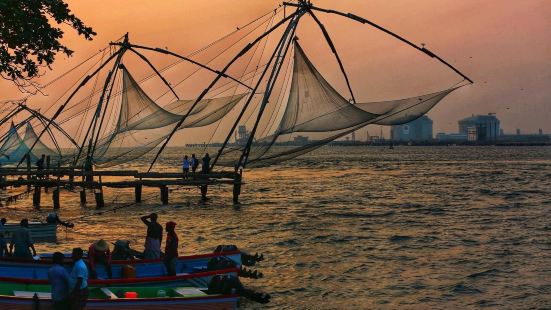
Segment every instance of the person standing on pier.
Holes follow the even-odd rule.
[[[187,155],[185,155],[183,161],[183,178],[186,179],[187,179],[189,173],[190,165],[191,165]]]
[[[145,242],[144,259],[158,259],[160,258],[163,230],[162,226],[156,221],[158,217],[156,213],[151,213],[150,215],[142,216],[141,219],[143,223],[147,226],[147,233]]]
[[[202,159],[202,173],[204,174],[208,174],[210,169],[210,157],[208,153],[206,153],[204,157]]]
[[[16,231],[13,234],[9,249],[10,255],[20,258],[27,258],[29,259],[36,255],[36,250],[35,250],[30,231],[28,228],[29,224],[27,219],[23,219],[20,223],[20,228]],[[12,250],[15,246],[15,251]],[[32,256],[31,253],[31,249],[32,251]]]
[[[198,159],[197,159],[195,154],[192,154],[191,159],[191,164],[192,172],[195,179],[195,177],[196,171],[199,165]]]
[[[167,235],[165,249],[165,254],[164,261],[167,271],[168,275],[172,276],[176,275],[176,268],[178,256],[178,248],[179,240],[175,230],[176,223],[171,221],[166,223],[165,228]]]
[[[103,264],[107,272],[108,278],[111,279],[112,277],[111,258],[111,254],[109,246],[107,242],[101,239],[95,242],[90,245],[88,252],[88,263],[90,270],[90,274],[92,278],[97,278],[97,274],[96,267],[97,264]]]
[[[82,258],[83,256],[83,252],[81,248],[74,248],[72,252],[72,259],[74,263],[74,266],[70,274],[69,281],[69,285],[71,292],[70,297],[70,301],[71,305],[70,309],[75,310],[80,310],[84,309],[88,298],[88,270]]]
[[[52,259],[53,261],[53,265],[48,271],[48,276],[49,282],[51,286],[51,294],[53,306],[53,310],[64,310],[69,309],[69,275],[66,269],[62,266],[64,261],[64,257],[63,253],[59,252],[55,252]]]

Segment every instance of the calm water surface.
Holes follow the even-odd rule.
[[[266,275],[264,279],[243,281],[249,286],[272,294],[271,309],[386,309],[403,308],[408,309],[491,308],[508,309],[551,308],[551,147],[397,147],[392,150],[376,147],[327,147],[293,161],[277,166],[246,171],[241,206],[231,205],[231,187],[210,188],[210,201],[200,204],[198,189],[173,189],[169,206],[158,206],[158,189],[144,192],[145,202],[141,205],[76,221],[75,230],[59,230],[59,245],[39,245],[38,251],[69,250],[74,246],[85,246],[100,237],[109,240],[128,239],[137,249],[143,245],[145,230],[138,217],[153,211],[160,213],[160,221],[176,220],[183,253],[209,252],[218,244],[235,244],[248,251],[264,253],[266,260],[256,266]],[[50,195],[43,197],[43,211],[32,210],[30,196],[0,210],[0,215],[16,221],[22,217],[43,218],[51,210]],[[62,191],[61,218],[73,218],[94,213],[93,204],[83,207],[78,204],[78,193]],[[119,202],[133,201],[133,190],[106,191],[107,209]],[[164,170],[177,170],[183,150],[172,149],[159,165]],[[262,308],[256,304],[244,303],[242,308]],[[124,169],[144,169],[144,162]]]

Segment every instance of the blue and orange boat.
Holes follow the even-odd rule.
[[[106,269],[99,264],[96,269],[98,278],[89,280],[91,285],[108,287],[114,286],[185,286],[206,287],[214,275],[229,275],[236,276],[240,273],[241,261],[241,251],[235,251],[221,252],[179,257],[176,267],[177,273],[174,277],[168,275],[163,261],[158,259],[136,260],[112,261],[112,278],[108,279]],[[12,258],[5,258],[0,261],[0,282],[28,283],[38,285],[47,283],[47,272],[51,265],[51,260],[30,261]],[[225,263],[214,267],[210,264],[214,259]],[[68,269],[72,266],[66,263]],[[129,268],[133,272],[128,272]]]

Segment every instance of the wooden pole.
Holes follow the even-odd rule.
[[[49,179],[49,175],[50,169],[51,159],[50,155],[47,155],[46,158],[46,172],[44,176],[44,179],[48,180]],[[48,193],[48,187],[46,184],[45,189],[45,193]]]
[[[139,184],[135,186],[135,201],[136,203],[140,203],[142,200],[142,186],[143,185]]]
[[[99,176],[99,190],[96,190],[95,195],[96,201],[96,205],[99,210],[105,206],[104,201],[103,191],[102,180],[101,176]]]
[[[81,205],[85,205],[87,201],[86,198],[86,188],[85,190],[84,186],[80,192],[80,201]]]
[[[239,173],[236,173],[236,176],[234,180],[233,189],[233,203],[235,204],[239,204],[239,196],[241,192],[241,185],[242,175],[242,171],[241,169]]]
[[[31,183],[30,185],[31,177],[31,163],[30,154],[26,154],[25,157],[27,168],[27,180],[29,181],[28,186],[28,190],[32,189],[31,188]]]
[[[204,184],[206,185],[202,185],[200,186],[201,194],[201,199],[204,201],[208,200],[207,199],[208,185]]]
[[[34,187],[33,200],[33,206],[38,209],[40,208],[41,194],[41,190],[40,186],[36,186]]]
[[[52,196],[53,204],[53,208],[57,210],[58,209],[60,208],[60,202],[59,187],[58,187],[53,191]]]
[[[105,206],[104,201],[103,193],[100,189],[100,191],[95,192],[96,205],[97,209],[100,209],[104,207]]]
[[[160,187],[161,201],[163,205],[168,205],[169,196],[168,191],[168,187],[165,185],[164,185]]]

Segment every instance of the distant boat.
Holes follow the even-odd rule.
[[[56,242],[57,238],[56,234],[57,232],[57,224],[53,224],[38,222],[29,222],[29,229],[31,233],[32,238],[34,243],[49,242]],[[20,226],[19,223],[8,223],[4,225],[4,238],[7,240],[11,240],[14,232],[18,230]]]

